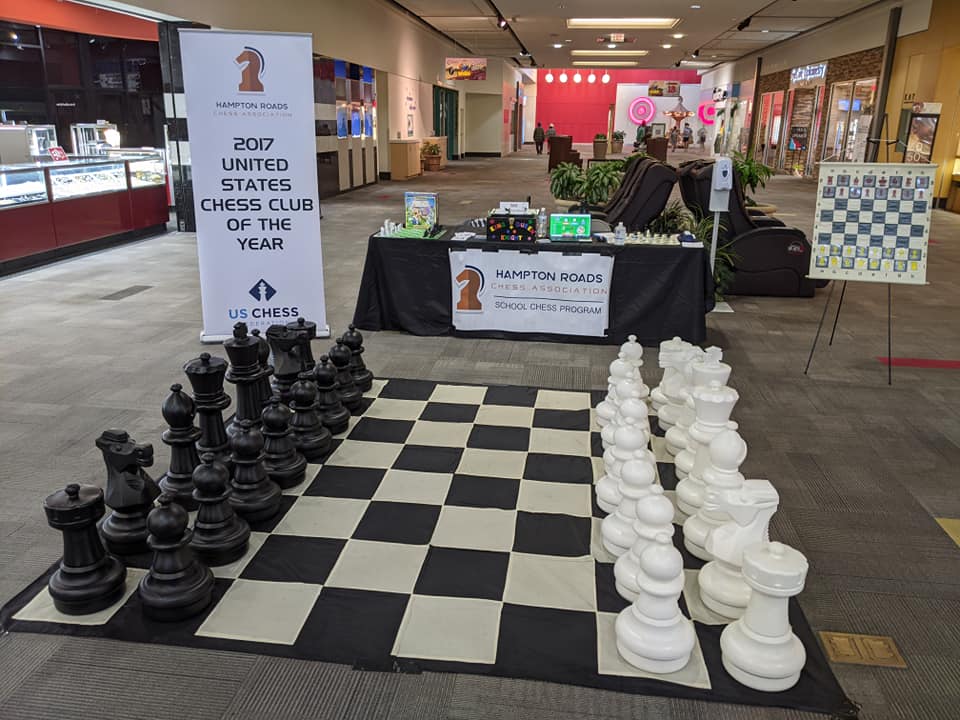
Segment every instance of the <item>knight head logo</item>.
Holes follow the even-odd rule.
[[[264,93],[264,86],[262,80],[262,76],[265,70],[265,61],[262,53],[254,47],[245,46],[242,53],[235,58],[235,63],[241,70],[241,78],[238,88],[239,92],[250,93]]]
[[[468,265],[455,277],[461,293],[456,304],[457,311],[466,312],[482,312],[483,306],[479,296],[483,292],[485,285],[484,273],[476,266]]]

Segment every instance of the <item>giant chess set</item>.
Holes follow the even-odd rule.
[[[43,502],[48,523],[63,533],[63,558],[0,611],[3,630],[60,633],[289,656],[350,664],[359,669],[470,672],[733,703],[780,706],[841,715],[853,707],[843,694],[794,598],[803,589],[809,565],[800,552],[767,536],[779,499],[774,484],[741,475],[748,448],[730,418],[738,399],[719,348],[703,350],[677,338],[660,343],[661,384],[650,391],[641,375],[643,348],[631,337],[611,364],[606,393],[375,379],[363,360],[363,338],[352,327],[323,357],[312,354],[316,325],[303,319],[270,327],[262,337],[239,322],[224,346],[226,359],[204,353],[182,368],[193,394],[175,382],[162,406],[170,464],[156,483],[148,473],[154,450],[120,429],[105,429],[94,442],[105,460],[104,486],[72,483]],[[228,418],[224,380],[236,386],[236,413]]]

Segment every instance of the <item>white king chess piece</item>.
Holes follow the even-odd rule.
[[[616,393],[616,386],[628,377],[634,368],[621,351],[616,359],[612,361],[609,367],[608,384],[608,390],[605,399],[598,404],[596,410],[596,421],[600,428],[604,427],[613,419],[620,401]]]
[[[742,615],[752,592],[741,571],[745,548],[768,541],[769,524],[778,507],[779,495],[768,480],[746,480],[740,488],[722,490],[710,489],[704,507],[714,512],[727,514],[730,520],[712,529],[706,539],[706,549],[713,559],[701,568],[698,578],[701,599],[708,608],[725,617],[735,619]]]
[[[678,601],[684,586],[683,560],[680,553],[673,545],[669,535],[661,534],[642,552],[638,580],[639,594],[631,605],[620,612],[615,623],[615,630],[618,653],[630,664],[646,672],[661,674],[677,672],[687,665],[696,641],[696,635],[692,622],[681,614]]]
[[[763,692],[778,692],[788,689],[797,683],[806,659],[805,647],[792,631],[788,614],[788,600],[803,590],[809,563],[801,552],[779,542],[753,545],[745,549],[743,555],[743,575],[753,590],[743,617],[728,625],[722,633],[720,643],[723,666],[732,677],[743,685]]]
[[[705,488],[705,497],[713,490],[735,490],[743,485],[744,477],[739,470],[747,455],[747,446],[738,432],[732,429],[726,429],[716,435],[710,443],[708,451],[709,465],[700,476]],[[730,516],[721,510],[713,509],[712,504],[704,502],[695,515],[689,517],[683,524],[684,545],[696,557],[708,561],[713,559],[706,549],[706,539],[711,530],[729,520]]]
[[[650,428],[647,404],[637,397],[629,397],[620,404],[614,419],[601,429],[601,441],[604,452],[614,445],[615,431],[625,425],[627,417],[631,418],[649,434]]]
[[[602,541],[605,548],[612,554],[618,557],[624,554],[637,540],[636,523],[638,501],[644,498],[651,490],[657,478],[653,465],[644,460],[634,459],[626,462],[621,466],[619,489],[621,501],[613,512],[603,519],[601,526]]]
[[[644,428],[631,418],[627,418],[625,425],[617,430],[614,438],[615,444],[603,454],[605,473],[596,484],[596,496],[598,506],[607,513],[615,512],[622,499],[620,489],[621,471],[623,464],[629,460],[638,459],[654,465],[656,460],[648,449],[649,435]]]
[[[655,413],[667,402],[662,387],[676,371],[673,366],[673,357],[677,353],[692,345],[676,336],[669,340],[662,341],[659,347],[658,364],[664,371],[659,385],[650,392],[651,406]]]
[[[640,558],[644,550],[653,542],[657,535],[663,534],[672,538],[674,531],[673,521],[674,510],[672,502],[664,494],[662,486],[653,484],[647,493],[637,500],[635,512],[634,531],[637,538],[628,551],[618,557],[614,566],[615,583],[617,591],[624,599],[631,601],[635,600],[639,591],[637,580],[640,569]],[[624,470],[631,464],[626,462]],[[649,468],[644,462],[640,464]]]
[[[688,385],[681,389],[680,394],[683,400],[683,405],[680,410],[675,425],[665,432],[665,445],[668,452],[674,456],[687,447],[689,429],[696,417],[692,394],[693,387],[707,385],[715,379],[723,385],[727,384],[732,369],[728,364],[721,362],[723,352],[720,348],[713,346],[706,349],[703,355],[695,358],[687,367],[690,376]]]
[[[667,432],[677,421],[684,405],[685,397],[684,392],[691,383],[691,372],[689,365],[696,359],[702,357],[704,351],[698,347],[692,345],[681,352],[677,352],[673,357],[673,365],[676,371],[670,376],[669,380],[660,386],[667,401],[659,410],[657,414],[659,426]]]

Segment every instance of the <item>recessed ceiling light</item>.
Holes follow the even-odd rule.
[[[687,67],[702,68],[711,67],[716,64],[709,61],[691,60],[681,60],[679,64]]]
[[[562,48],[563,46],[563,44],[559,43],[554,43],[552,46],[553,48],[558,49]]]
[[[762,29],[761,32],[764,33],[768,33],[771,31],[768,29]]]
[[[642,57],[648,54],[647,50],[573,50],[569,53],[573,56],[606,57]]]
[[[681,39],[686,36],[685,35],[681,33],[676,33],[671,36],[675,39]]]
[[[610,43],[606,46],[611,49],[612,49],[616,48],[616,44],[614,43]]]
[[[661,47],[664,49],[670,49],[673,47],[672,44],[668,43],[666,43],[661,45]]]
[[[692,4],[691,6],[690,4],[690,9],[698,10],[701,9],[701,5],[699,4]]]
[[[593,28],[597,29],[608,28],[664,29],[671,29],[679,22],[679,18],[569,18],[566,22],[568,28]]]
[[[599,60],[591,61],[573,61],[572,66],[589,67],[610,67],[614,66],[623,67],[632,67],[638,64],[634,61],[621,61]]]

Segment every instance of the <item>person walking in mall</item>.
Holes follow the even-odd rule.
[[[692,141],[693,136],[693,132],[691,127],[689,123],[685,123],[682,132],[682,145],[683,149],[688,149]]]
[[[647,130],[646,121],[641,121],[640,125],[637,128],[634,146],[634,152],[638,151],[645,147],[646,141],[645,141]]]
[[[542,123],[538,122],[533,134],[533,137],[537,154],[542,154],[545,136],[545,132],[542,126]]]
[[[701,154],[705,152],[705,149],[707,134],[705,127],[701,126],[698,130],[698,143]]]
[[[669,141],[671,151],[676,151],[680,136],[680,132],[678,127],[674,126],[670,131],[669,136]]]

